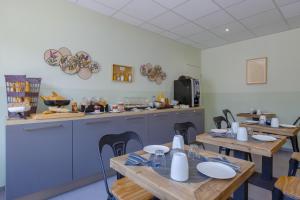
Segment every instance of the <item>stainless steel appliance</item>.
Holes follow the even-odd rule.
[[[179,101],[180,104],[184,104],[188,105],[192,107],[196,107],[200,105],[200,81],[196,79],[192,79],[191,78],[187,79],[183,79],[175,80],[174,83],[174,99],[178,101]]]

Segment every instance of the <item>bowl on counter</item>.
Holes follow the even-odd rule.
[[[57,107],[66,106],[70,104],[70,100],[44,100],[44,104],[48,106],[54,106],[52,107],[56,106]]]

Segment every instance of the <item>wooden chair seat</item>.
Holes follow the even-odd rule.
[[[284,195],[293,199],[299,200],[300,198],[300,179],[299,177],[289,176],[282,176],[280,177],[279,177],[275,184],[275,188],[276,188],[281,191]]]
[[[295,160],[300,161],[300,152],[294,152],[291,157],[291,158]]]
[[[153,199],[153,195],[145,190],[144,189],[128,179],[129,178],[125,177],[120,179],[119,179],[113,183],[111,190],[112,194],[119,200],[149,200]]]

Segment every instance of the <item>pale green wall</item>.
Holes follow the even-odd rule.
[[[207,129],[214,127],[212,117],[221,114],[221,110],[228,107],[235,114],[239,112],[249,112],[251,108],[259,108],[266,111],[271,111],[277,113],[282,123],[292,123],[300,114],[300,83],[299,79],[300,69],[300,29],[289,31],[236,43],[216,48],[208,49],[201,52],[202,63],[201,67],[203,92],[203,102],[206,109],[206,125]],[[246,74],[246,60],[259,57],[268,57],[268,80],[267,84],[261,85],[247,85],[245,80]]]
[[[0,187],[5,184],[5,142],[4,123],[6,112],[6,104],[3,74],[24,74],[35,77],[42,77],[42,94],[46,94],[52,90],[56,90],[66,96],[80,100],[83,96],[92,97],[104,97],[113,102],[124,96],[141,96],[150,97],[163,90],[168,96],[172,97],[173,89],[172,83],[180,74],[187,74],[198,78],[200,74],[200,68],[190,67],[185,64],[190,64],[200,66],[200,51],[196,49],[183,45],[153,33],[148,32],[112,19],[63,0],[0,0],[0,84],[0,114],[1,118],[0,129]],[[82,50],[89,52],[93,59],[101,63],[103,67],[102,71],[86,81],[80,79],[76,76],[70,76],[64,73],[58,68],[48,66],[43,59],[43,52],[49,48],[58,48],[66,46],[74,52]],[[139,75],[139,65],[148,62],[161,65],[168,75],[167,80],[160,86],[149,82],[146,78]],[[135,83],[129,84],[112,83],[111,78],[111,67],[113,63],[135,66]]]

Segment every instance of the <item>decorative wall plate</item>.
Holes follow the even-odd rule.
[[[47,50],[44,54],[44,58],[47,63],[52,66],[60,66],[61,70],[66,73],[71,75],[78,74],[79,77],[85,80],[90,78],[91,77],[93,73],[97,73],[100,71],[101,67],[98,63],[93,61],[88,53],[84,51],[80,51],[73,55],[69,49],[65,47],[63,47],[58,50],[52,49]]]
[[[162,67],[160,65],[156,65],[153,67],[154,66],[150,63],[145,64],[141,65],[140,70],[140,71],[143,76],[147,76],[149,80],[154,82],[158,84],[160,84],[165,80],[167,75],[166,74],[163,70],[162,72]]]
[[[61,54],[63,56],[71,56],[72,55],[71,51],[67,48],[65,47],[63,47],[58,50]]]
[[[80,68],[80,72],[79,70],[78,75],[81,79],[85,80],[89,79],[92,75],[92,73],[90,69],[86,67],[84,68]]]
[[[60,63],[60,68],[61,66],[62,71],[68,74],[75,74],[79,72],[80,68],[80,67],[77,57],[73,56],[63,56]]]
[[[49,50],[45,51],[44,56],[44,60],[51,66],[59,66],[60,60],[62,56],[60,52],[54,49],[47,49]]]

